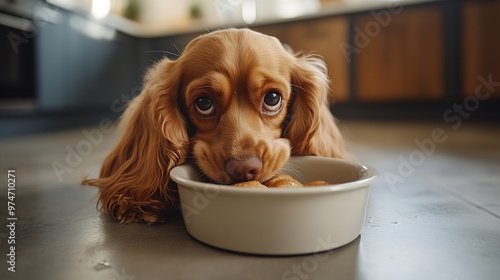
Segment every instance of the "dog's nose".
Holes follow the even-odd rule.
[[[256,156],[240,159],[231,159],[226,162],[225,167],[226,171],[234,181],[238,182],[243,181],[253,180],[262,169],[262,161]]]

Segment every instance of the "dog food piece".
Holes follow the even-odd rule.
[[[240,187],[258,188],[267,188],[266,186],[262,184],[259,181],[253,180],[249,181],[245,181],[232,184],[233,186]]]
[[[329,183],[325,181],[320,180],[316,180],[311,182],[310,182],[306,184],[304,184],[305,187],[310,186],[324,186],[329,185]]]
[[[269,187],[284,188],[293,188],[304,187],[301,183],[294,179],[290,176],[285,174],[278,174],[272,178],[264,183],[265,185]]]
[[[320,180],[315,180],[303,185],[298,181],[294,179],[290,176],[285,174],[278,174],[273,177],[267,181],[263,183],[255,180],[247,181],[240,182],[232,184],[232,186],[240,187],[255,188],[265,188],[269,187],[274,188],[296,188],[314,186],[325,186],[330,184],[326,181]]]

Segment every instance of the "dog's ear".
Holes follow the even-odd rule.
[[[293,155],[312,155],[342,158],[348,157],[342,136],[330,111],[328,102],[329,86],[329,82],[325,63],[320,58],[310,55],[296,56],[292,68],[292,102],[288,107],[289,120],[284,129],[283,133],[283,137],[290,140]]]
[[[164,59],[150,69],[145,79],[143,91],[132,102],[124,113],[120,122],[123,132],[123,136],[117,145],[107,157],[104,162],[98,179],[84,179],[83,183],[100,187],[99,203],[103,212],[110,215],[124,223],[144,221],[150,223],[159,222],[164,218],[164,214],[174,210],[177,204],[177,196],[169,177],[169,173],[172,168],[185,160],[189,147],[189,140],[186,122],[179,108],[181,103],[178,99],[180,72],[174,62]]]

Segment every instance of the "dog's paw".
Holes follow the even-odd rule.
[[[165,216],[162,208],[157,206],[160,202],[158,201],[135,201],[130,197],[120,194],[114,202],[115,203],[107,204],[108,208],[103,210],[123,224],[136,223],[144,223],[153,224],[160,223],[165,221]]]

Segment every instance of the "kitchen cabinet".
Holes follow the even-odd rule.
[[[354,22],[354,37],[360,39],[355,41],[354,46],[360,51],[356,54],[355,63],[356,94],[355,99],[361,102],[408,101],[429,101],[442,100],[444,96],[444,66],[443,17],[442,12],[439,8],[430,7],[426,8],[405,8],[399,13],[391,15],[388,11],[384,11],[389,17],[383,21],[378,21],[370,14],[356,16]]]
[[[41,21],[35,22],[36,27],[33,39],[35,43],[35,58],[37,87],[36,92],[36,101],[37,109],[44,112],[66,112],[79,111],[91,109],[110,112],[112,102],[123,94],[129,94],[136,87],[141,85],[141,76],[139,72],[140,57],[136,54],[138,49],[137,41],[132,37],[122,34],[111,28],[101,25],[95,21],[84,16],[48,6],[41,11],[50,11],[50,21]]]
[[[491,74],[492,81],[500,83],[500,1],[466,1],[461,11],[461,21],[462,25],[461,42],[461,64],[462,70],[462,95],[469,96],[476,94],[476,89],[480,82],[478,79],[481,75],[486,81]],[[490,91],[489,99],[500,99],[500,88],[496,86],[496,90]]]

